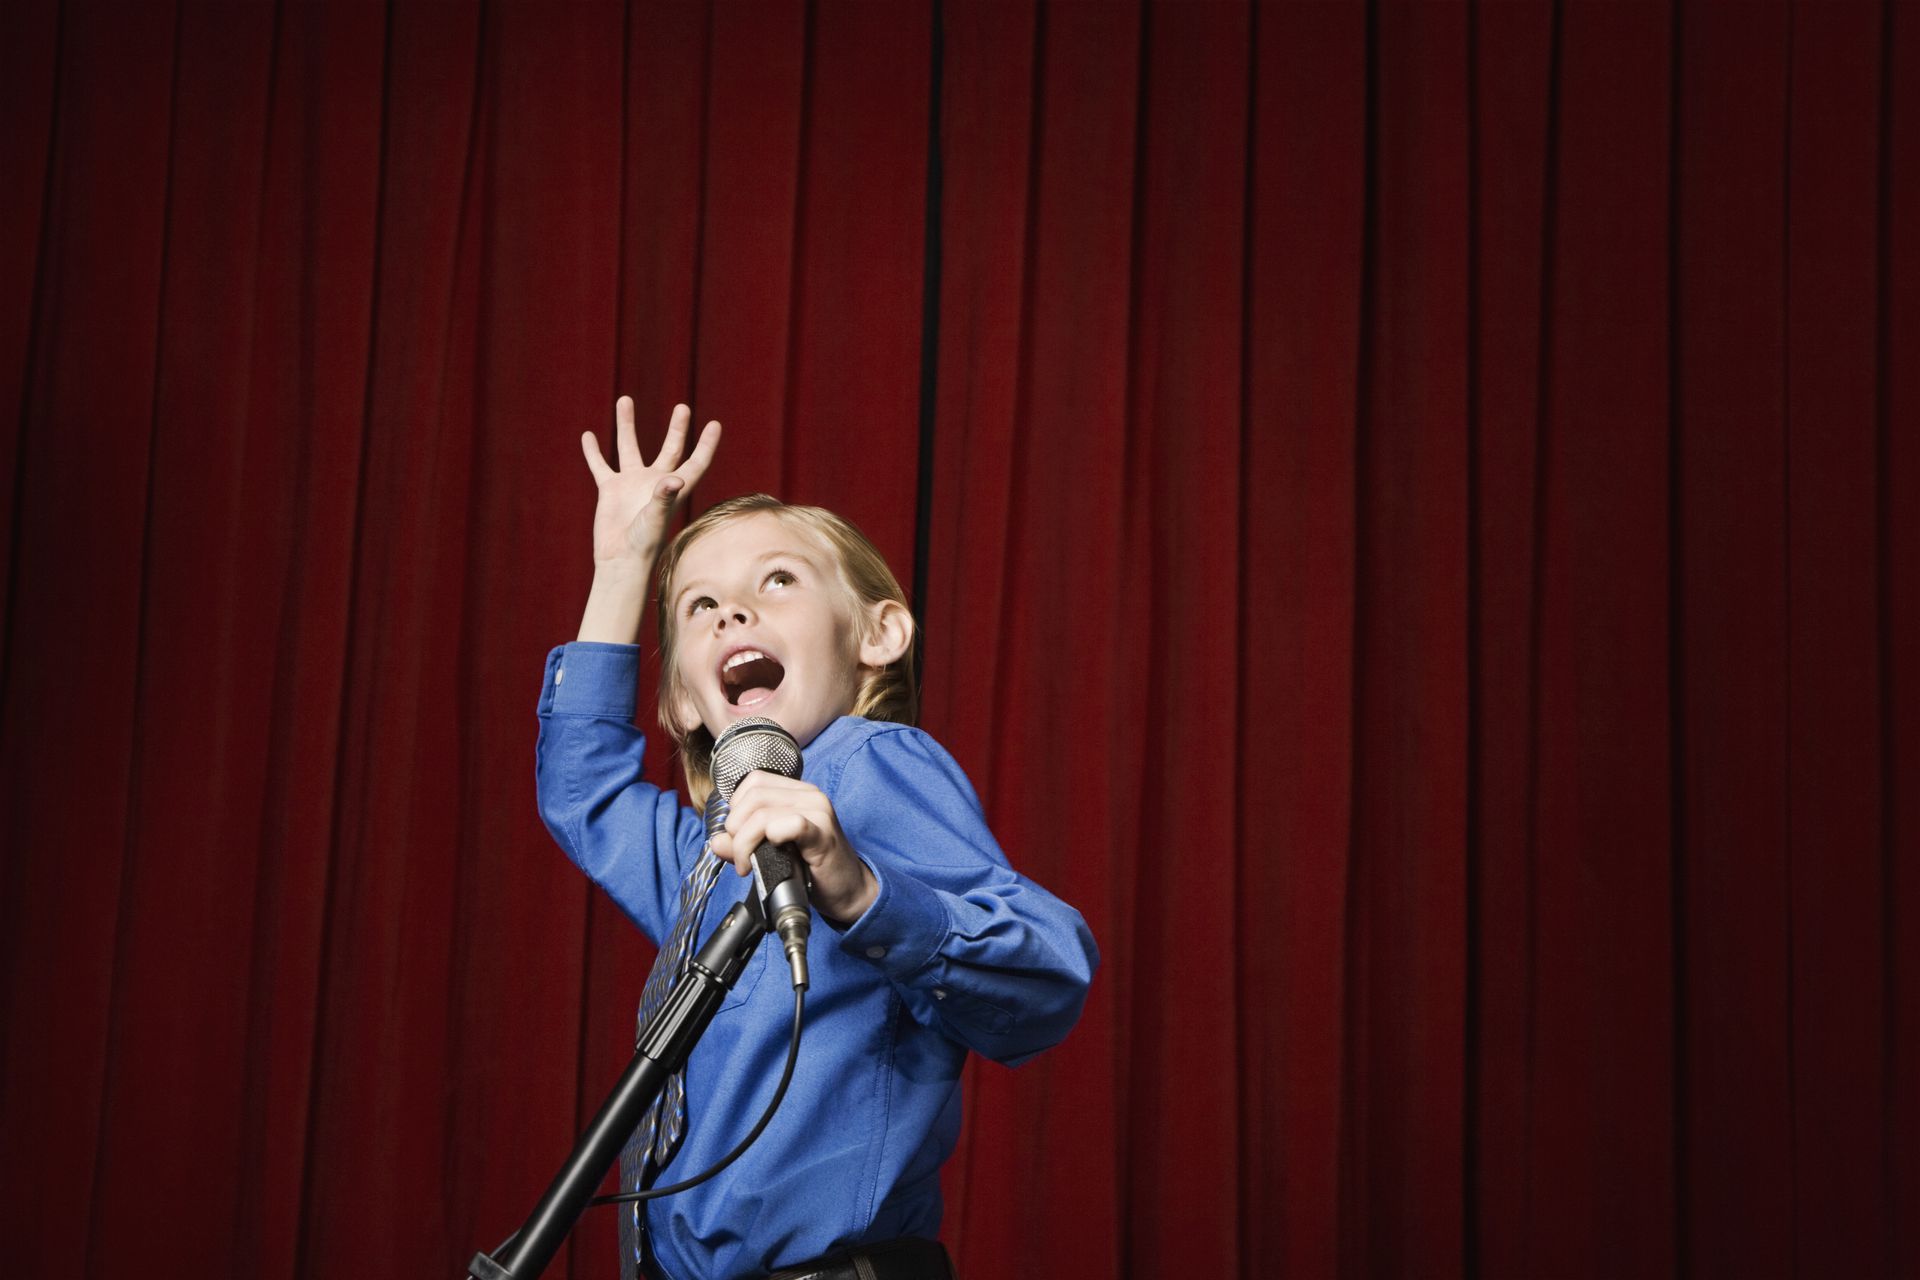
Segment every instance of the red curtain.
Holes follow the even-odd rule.
[[[625,1060],[649,947],[550,845],[531,804],[532,710],[541,654],[573,633],[585,591],[591,489],[573,439],[629,391],[656,427],[677,398],[729,427],[702,501],[762,488],[850,515],[913,583],[925,628],[926,724],[967,766],[1015,863],[1086,912],[1106,956],[1081,1027],[1024,1068],[974,1067],[963,1146],[947,1168],[947,1238],[967,1276],[1911,1276],[1920,1257],[1920,284],[1920,20],[1890,0],[1268,3],[817,0],[803,4],[14,0],[0,18],[0,592],[0,830],[0,1231],[16,1275],[452,1275],[518,1224]],[[590,1216],[565,1257],[572,1276],[611,1273],[611,1220]]]

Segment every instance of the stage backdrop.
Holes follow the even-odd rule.
[[[1084,1020],[1066,1045],[1017,1070],[975,1064],[944,1232],[968,1277],[1911,1276],[1920,1270],[1920,14],[1884,3],[513,3],[11,3],[0,6],[0,588],[3,592],[0,1223],[11,1275],[288,1277],[452,1275],[518,1223],[626,1059],[649,948],[562,858],[534,816],[531,757],[542,654],[572,634],[586,590],[592,489],[574,438],[629,391],[653,433],[681,397],[728,432],[699,502],[761,488],[852,516],[911,581],[925,629],[926,724],[966,765],[1015,863],[1085,911],[1105,954]],[[611,1274],[611,1222],[596,1215],[564,1262],[573,1277]]]

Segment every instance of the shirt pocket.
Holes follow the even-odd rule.
[[[778,950],[780,946],[777,936],[769,932],[761,938],[743,966],[733,986],[726,994],[719,1006],[720,1013],[739,1007],[749,1000],[766,970],[769,950]],[[729,911],[743,903],[748,893],[752,892],[754,883],[751,877],[737,878],[726,868],[709,904],[697,946],[705,943],[719,927]],[[730,891],[733,896],[723,899],[722,894]]]
[[[761,980],[768,965],[768,954],[770,950],[777,950],[781,947],[777,936],[770,933],[763,937],[746,963],[733,987],[727,994],[719,1007],[722,1012],[735,1008],[746,1003]]]

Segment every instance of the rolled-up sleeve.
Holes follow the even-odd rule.
[[[653,786],[642,778],[645,738],[633,721],[640,653],[637,646],[574,642],[549,652],[538,708],[539,734],[536,746],[536,788],[540,815],[562,850],[657,943],[673,923],[682,871],[703,843],[704,829],[698,814],[680,805],[676,794]]]
[[[1062,1040],[1080,1015],[1099,954],[1080,913],[1011,867],[987,826],[979,802],[959,765],[928,735],[905,726],[876,734],[850,757],[834,791],[836,811],[851,843],[875,874],[879,896],[840,936],[841,949],[879,967],[893,983],[915,1019],[996,1061],[1014,1064]]]

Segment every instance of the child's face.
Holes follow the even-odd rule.
[[[804,746],[835,719],[851,711],[860,684],[860,651],[847,589],[841,582],[836,560],[820,538],[768,511],[722,523],[687,547],[677,566],[669,600],[676,630],[676,661],[685,697],[675,713],[684,720],[697,719],[715,737],[740,718],[765,715],[783,726]]]

